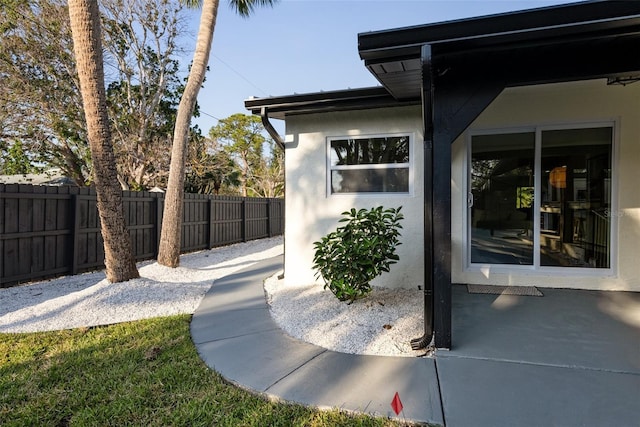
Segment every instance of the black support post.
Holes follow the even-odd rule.
[[[434,336],[434,344],[436,348],[451,348],[451,141],[447,137],[447,123],[443,121],[439,89],[436,79],[436,71],[433,59],[431,46],[425,45],[422,49],[423,94],[423,115],[425,134],[425,304],[425,326],[427,322],[427,316],[431,316]],[[427,277],[431,280],[432,295],[429,299],[426,285]]]
[[[434,132],[433,143],[433,166],[432,170],[433,182],[432,235],[433,261],[433,284],[434,294],[433,303],[434,307],[433,314],[434,320],[435,348],[451,348],[452,339],[451,322],[452,311],[451,284],[451,141],[440,132]]]
[[[435,348],[451,348],[452,343],[451,234],[451,166],[452,158],[451,145],[471,124],[486,107],[495,99],[505,86],[503,79],[495,75],[487,74],[452,64],[442,68],[429,45],[424,45],[421,52],[422,70],[422,102],[424,133],[424,225],[425,240],[424,247],[425,289],[424,293],[425,333],[421,341],[417,339],[411,342],[413,347],[426,346],[433,335]]]

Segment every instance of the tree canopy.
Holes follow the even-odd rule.
[[[0,0],[0,5],[8,18],[0,23],[0,100],[4,108],[0,109],[0,174],[37,172],[42,169],[56,168],[81,186],[94,184],[92,173],[94,167],[89,147],[74,53],[67,0]],[[177,54],[182,50],[177,40],[185,30],[182,4],[175,0],[146,1],[142,0],[101,0],[100,5],[108,114],[117,168],[117,181],[122,189],[140,190],[167,186],[171,147],[179,102],[186,88]],[[197,126],[189,126],[184,188],[190,192],[275,197],[283,195],[283,157],[266,134],[258,118],[236,114],[223,120],[205,137]],[[236,5],[239,14],[244,15],[261,2],[249,5],[241,1]],[[193,115],[198,116],[198,106],[195,102]]]
[[[0,5],[9,19],[0,23],[0,98],[5,107],[0,113],[0,146],[7,150],[19,141],[33,164],[59,168],[79,185],[91,185],[92,162],[87,140],[85,119],[83,115],[66,0],[0,0]],[[177,37],[185,31],[182,6],[175,0],[146,1],[142,0],[102,0],[101,4],[108,110],[117,162],[118,181],[124,189],[145,189],[167,183],[171,137],[179,100],[184,87],[179,70]]]
[[[266,132],[259,117],[238,113],[219,121],[217,125],[210,129],[209,135],[233,161],[238,173],[240,194],[244,196],[265,197],[279,197],[283,195],[284,185],[283,154],[281,150],[277,150],[273,141],[270,137],[265,136]]]
[[[89,183],[92,168],[87,140],[85,119],[82,111],[79,84],[76,72],[68,10],[64,0],[0,0],[1,7],[8,18],[0,23],[0,97],[4,106],[0,144],[10,147],[17,141],[21,141],[23,148],[33,154],[33,160],[40,163],[58,167],[80,186]]]

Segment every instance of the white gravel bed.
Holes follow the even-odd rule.
[[[421,336],[424,332],[423,311],[423,294],[420,290],[398,289],[374,288],[371,294],[350,304],[340,301],[328,290],[324,290],[322,285],[286,286],[275,275],[265,282],[265,288],[272,316],[279,326],[291,336],[328,349],[345,353],[359,354],[414,357],[424,355],[425,350],[415,351],[411,349],[410,340]]]
[[[103,325],[182,313],[192,314],[215,280],[258,262],[281,254],[283,250],[281,237],[247,242],[181,256],[180,268],[168,268],[151,261],[137,264],[141,278],[119,283],[108,283],[103,271],[59,278],[11,288],[0,289],[0,332],[28,332],[56,330]]]
[[[276,237],[243,243],[181,256],[181,266],[175,269],[164,267],[152,261],[138,263],[140,278],[121,283],[108,283],[103,271],[59,278],[0,290],[0,333],[49,331],[82,327],[89,327],[183,313],[192,314],[214,281],[260,261],[283,253],[282,237]],[[422,334],[423,297],[421,291],[374,288],[371,295],[349,305],[338,300],[320,285],[285,287],[276,275],[265,281],[265,292],[272,316],[282,329],[293,337],[333,350],[347,353],[414,357],[425,353],[411,350],[409,342]]]

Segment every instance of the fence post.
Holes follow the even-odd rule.
[[[242,241],[245,242],[247,241],[247,227],[248,218],[247,211],[247,200],[243,198],[242,203]]]
[[[272,214],[271,210],[272,210],[271,198],[267,199],[267,229],[268,237],[272,237]]]
[[[72,194],[70,200],[71,204],[70,209],[72,222],[71,225],[71,246],[72,244],[71,253],[71,275],[76,275],[78,272],[78,262],[77,258],[78,242],[80,225],[79,202],[79,198],[78,194]]]
[[[162,226],[163,210],[163,197],[155,197],[155,227],[156,231],[155,236],[155,258],[157,259],[159,252],[159,246],[161,235]]]
[[[208,219],[208,249],[212,249],[213,245],[214,235],[214,199],[210,197],[208,200],[208,214],[209,212]]]

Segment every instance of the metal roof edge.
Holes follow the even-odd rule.
[[[382,86],[376,86],[372,87],[314,92],[302,93],[296,93],[288,95],[263,97],[252,97],[245,100],[245,107],[249,109],[265,106],[272,106],[288,104],[301,104],[334,100],[388,95],[387,90]]]
[[[631,1],[593,0],[496,14],[400,28],[362,33],[358,34],[358,49],[361,60],[370,60],[393,55],[397,56],[400,51],[403,55],[419,55],[420,47],[426,43],[469,39],[498,34],[520,33],[544,28],[568,26],[595,21],[615,20],[625,17],[640,15],[640,1]]]
[[[255,114],[260,115],[264,107],[267,111],[270,118],[283,119],[288,115],[303,114],[309,114],[321,112],[377,108],[407,105],[419,102],[419,100],[398,101],[382,86],[321,92],[319,92],[260,98],[250,98],[245,101],[245,108]]]

